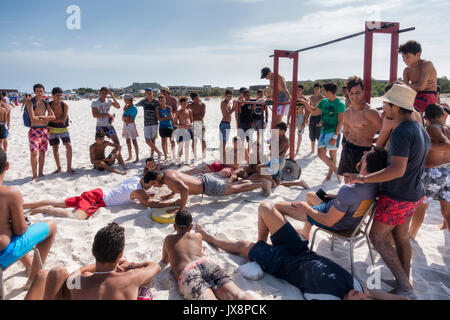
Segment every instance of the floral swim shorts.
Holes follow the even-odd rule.
[[[426,194],[426,202],[430,202],[433,200],[441,201],[450,202],[450,164],[446,164],[435,168],[429,168],[425,169],[422,179],[424,186]]]

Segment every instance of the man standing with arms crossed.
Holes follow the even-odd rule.
[[[202,143],[202,159],[206,159],[206,147],[207,149],[205,133],[206,129],[204,122],[204,118],[206,113],[206,105],[201,101],[198,92],[192,92],[191,95],[192,103],[187,106],[192,111],[194,122],[193,131],[194,137],[192,141],[192,148],[194,156],[194,161],[198,160],[197,159],[196,147],[197,141],[201,139]]]
[[[92,113],[94,118],[97,118],[96,134],[102,132],[117,145],[120,146],[120,142],[117,136],[116,131],[112,123],[115,118],[114,114],[109,113],[112,105],[115,108],[120,110],[121,107],[114,95],[114,93],[104,86],[100,91],[100,96],[98,100],[92,102]],[[118,160],[120,163],[124,163],[122,155],[118,155]],[[109,94],[113,101],[107,100],[106,99]]]
[[[146,99],[141,100],[136,106],[144,108],[144,130],[146,142],[151,149],[151,157],[153,158],[155,151],[158,155],[159,159],[163,158],[162,157],[162,152],[157,148],[156,143],[156,139],[158,132],[159,128],[158,121],[156,114],[157,110],[160,106],[158,100],[154,99],[154,94],[152,88],[147,88],[145,91],[146,95]]]
[[[414,290],[409,281],[411,261],[411,246],[409,242],[408,231],[411,220],[415,211],[425,198],[425,190],[421,178],[424,171],[425,161],[431,145],[429,136],[423,127],[415,121],[413,104],[417,93],[405,84],[395,84],[382,98],[386,115],[400,123],[393,131],[390,137],[388,151],[388,168],[367,175],[345,174],[350,183],[380,183],[380,194],[374,219],[370,234],[370,239],[395,278],[395,289],[392,293],[398,294],[412,299],[416,297]],[[395,249],[390,242],[391,235],[395,243]]]
[[[32,181],[36,183],[37,179],[38,153],[39,155],[39,176],[42,177],[44,176],[45,153],[47,152],[49,137],[49,133],[48,122],[56,119],[52,109],[49,107],[47,102],[43,100],[45,92],[44,86],[40,84],[37,84],[32,88],[36,96],[30,100],[26,100],[26,106],[31,126],[28,134],[31,156],[30,160],[32,169],[33,176]]]
[[[373,139],[377,131],[381,130],[382,120],[378,112],[370,107],[364,100],[364,90],[363,81],[359,78],[355,76],[348,79],[348,86],[350,103],[348,108],[344,113],[344,136],[347,142],[344,144],[338,169],[338,174],[341,175],[345,173],[358,173],[356,166],[360,161],[364,153],[372,149]],[[344,177],[345,183],[348,183],[348,179]]]

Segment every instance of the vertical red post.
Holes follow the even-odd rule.
[[[297,96],[298,74],[298,56],[299,56],[298,52],[291,53],[291,58],[293,58],[293,70],[292,93],[292,99],[290,109],[290,116],[291,121],[290,126],[290,159],[294,159],[295,155],[296,130],[296,118]]]
[[[394,31],[391,35],[391,50],[390,71],[390,82],[392,82],[397,81],[398,77],[398,59],[399,37],[399,25],[397,22],[394,27]]]
[[[371,99],[372,73],[372,66],[373,44],[373,32],[369,30],[366,21],[365,30],[365,37],[364,60],[364,85],[365,99],[366,103],[370,104]]]

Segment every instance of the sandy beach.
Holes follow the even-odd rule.
[[[73,166],[76,170],[75,174],[62,173],[51,175],[56,168],[51,148],[47,152],[45,171],[46,177],[42,178],[35,184],[31,183],[30,157],[27,137],[28,129],[23,124],[20,106],[14,109],[12,115],[8,155],[10,166],[4,184],[18,188],[26,202],[48,199],[62,200],[99,187],[112,189],[128,177],[141,175],[145,160],[149,155],[149,149],[145,143],[143,130],[144,122],[141,108],[135,123],[139,133],[140,163],[130,163],[127,177],[94,171],[89,159],[89,145],[93,143],[96,123],[91,113],[90,101],[82,100],[69,103],[71,124],[69,128],[73,147]],[[130,261],[161,261],[163,239],[174,231],[172,225],[161,225],[151,220],[150,210],[137,205],[101,209],[90,219],[85,222],[37,215],[30,218],[33,223],[45,220],[55,220],[58,226],[57,236],[44,268],[49,269],[56,266],[65,266],[71,272],[84,265],[93,263],[94,259],[91,253],[91,247],[96,232],[110,222],[116,222],[126,228],[126,244],[124,257]],[[219,198],[191,196],[188,205],[195,222],[203,225],[208,232],[233,240],[243,239],[255,241],[257,237],[257,207],[264,199],[271,202],[305,200],[307,191],[298,187],[290,188],[278,187],[268,199],[260,190],[243,194]],[[413,253],[411,279],[419,299],[450,299],[450,233],[438,229],[442,219],[438,202],[433,200],[415,241],[411,241]],[[218,262],[240,287],[255,293],[262,299],[284,300],[289,299],[303,299],[302,293],[295,287],[266,273],[260,281],[249,281],[242,276],[239,267],[247,262],[244,258],[218,250],[203,242],[204,254]],[[302,177],[314,192],[321,188],[332,194],[340,188],[334,175],[331,181],[322,184],[328,167],[315,155],[310,155],[310,143],[306,127],[300,154],[296,159],[302,169]],[[208,149],[206,163],[218,159],[219,123],[221,119],[219,98],[207,101],[206,130]],[[329,237],[324,233],[319,233],[315,248],[316,252],[329,258],[350,271],[349,244],[337,239],[334,251],[330,251]],[[182,299],[178,292],[176,282],[168,266],[152,280],[152,292],[156,300],[177,300]],[[22,300],[26,293],[23,288],[27,279],[24,267],[17,262],[5,272],[6,299]],[[371,264],[366,241],[360,241],[355,248],[355,276],[364,282],[372,275],[366,271]],[[120,136],[124,159],[128,156],[125,140],[121,136],[123,124],[120,120],[123,111],[115,110],[117,119],[114,125]],[[394,279],[391,273],[377,253],[376,258],[376,270],[380,270],[382,279]],[[63,170],[66,164],[65,149],[61,145],[60,152]],[[375,98],[372,102],[373,107],[381,107],[381,102]],[[303,222],[293,221],[294,228],[302,228]],[[390,291],[390,287],[382,281],[381,290]],[[169,189],[162,189],[161,195]]]

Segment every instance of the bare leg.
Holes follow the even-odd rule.
[[[33,209],[46,206],[51,206],[61,208],[67,208],[65,201],[61,201],[43,200],[45,201],[41,201],[26,203],[23,204],[23,209],[25,210],[29,209]]]
[[[441,208],[441,214],[443,215],[444,221],[440,228],[441,230],[445,230],[446,228],[450,233],[450,202],[445,201],[441,200],[440,202]]]
[[[162,147],[165,158],[166,161],[168,158],[168,144],[167,142],[168,138],[162,138]]]
[[[32,261],[32,259],[29,253],[20,259],[21,264],[22,263],[26,270],[27,276],[29,276],[31,271]]]
[[[45,291],[43,299],[46,300],[62,300],[62,292],[67,280],[70,275],[65,267],[55,267],[49,271],[45,288]]]
[[[306,240],[310,240],[310,234],[312,227],[312,225],[307,221],[306,220],[303,229],[298,233]]]
[[[211,235],[205,231],[201,225],[197,224],[195,230],[196,232],[202,234],[203,240],[210,244],[219,248],[229,253],[242,255],[248,259],[248,253],[251,249],[253,247],[254,243],[244,240],[237,241],[225,240],[220,240]]]
[[[306,196],[306,202],[311,206],[315,206],[319,205],[322,201],[316,194],[317,193],[312,192],[308,192]]]
[[[56,235],[57,227],[55,223],[51,222],[47,222],[49,226],[49,233],[47,238],[42,242],[35,247],[39,250],[40,256],[42,260],[42,264],[45,264],[45,262]],[[38,261],[36,255],[33,257],[33,261],[31,270],[29,278],[25,288],[29,288],[32,282],[39,271],[39,266]]]
[[[305,181],[301,180],[300,181],[288,182],[281,182],[280,185],[287,187],[292,187],[297,186],[301,187],[305,189],[309,189],[309,187]]]
[[[318,157],[328,166],[329,170],[327,176],[325,180],[330,180],[333,170],[333,160],[326,155],[327,149],[324,147],[318,149]]]
[[[39,176],[41,177],[45,176],[43,170],[44,172],[45,158],[45,152],[39,151]]]
[[[57,165],[57,170],[54,172],[52,173],[60,173],[62,171],[61,167],[59,151],[59,147],[60,146],[56,145],[52,147],[53,149],[53,153],[56,165]]]
[[[374,221],[369,235],[372,242],[376,249],[379,253],[386,264],[393,274],[395,278],[396,282],[396,289],[402,292],[408,292],[414,290],[409,282],[408,276],[405,272],[404,268],[396,250],[392,246],[389,242],[388,238],[388,234],[392,232],[395,226],[391,226],[383,224],[377,221]]]
[[[34,183],[36,181],[38,176],[37,173],[37,165],[38,159],[37,161],[38,155],[38,151],[35,151],[30,153],[30,160],[32,171],[32,179]]]
[[[121,154],[120,149],[117,155],[117,159],[120,165],[125,166],[125,164]],[[121,145],[119,140],[117,136],[118,135],[114,135],[110,137],[110,138],[115,144],[119,146]]]
[[[162,154],[160,150],[159,150],[155,144],[155,139],[146,139],[146,142],[149,146],[151,148],[152,156],[153,157],[155,151],[157,153],[160,159],[161,159],[161,154]]]
[[[409,238],[413,239],[414,240],[424,220],[425,213],[430,204],[426,203],[422,203],[416,210],[413,216],[412,221],[409,232]]]
[[[122,175],[126,175],[128,173],[124,172],[123,172],[108,165],[102,161],[102,162],[96,165],[95,167],[98,171],[99,168],[107,171],[110,172]]]
[[[315,147],[316,141],[314,140],[315,141],[311,141],[311,152],[309,153],[314,154],[315,152]]]
[[[45,291],[48,272],[47,270],[40,270],[37,274],[32,283],[24,299],[25,300],[43,300]]]
[[[290,202],[279,202],[274,205],[274,207],[281,215],[285,216],[285,215],[295,219],[299,221],[305,222],[307,218],[307,215],[300,208],[296,208],[292,206]]]
[[[250,181],[240,184],[227,184],[226,188],[225,195],[240,193],[253,190],[260,188],[264,189],[264,190],[269,197],[271,193],[271,186],[272,186],[270,181],[264,180],[266,181],[256,182],[250,182]]]
[[[135,163],[138,163],[140,159],[139,158],[139,148],[137,140],[133,140],[133,144],[135,149],[136,157]]]
[[[255,300],[255,298],[241,289],[233,282],[229,282],[217,289],[213,290],[215,294],[216,297],[220,300]]]
[[[45,207],[40,207],[32,210],[31,215],[40,214],[48,214],[57,217],[62,218],[66,218],[80,220],[84,220],[88,219],[88,215],[84,212],[80,210],[75,211],[74,213],[72,210],[56,208],[51,206],[43,206]]]
[[[128,159],[125,160],[125,162],[128,162],[132,160],[132,148],[131,139],[126,139],[126,142],[128,150]]]
[[[338,173],[337,166],[337,150],[330,150],[330,157],[332,160],[333,164],[332,168],[331,168],[336,175],[338,182],[341,183],[341,178]]]
[[[202,140],[202,155],[204,160],[206,157],[206,151],[207,149],[206,140]]]
[[[67,167],[67,171],[68,173],[72,173],[76,172],[72,169],[72,148],[71,143],[67,143],[65,144],[66,150]]]
[[[298,142],[296,152],[296,154],[299,154],[300,149],[302,141],[302,135],[298,135]]]
[[[400,260],[404,270],[409,280],[410,275],[411,259],[412,253],[411,246],[409,241],[408,232],[412,217],[409,217],[402,225],[398,225],[397,227],[393,229],[392,233],[396,247],[397,253]]]

